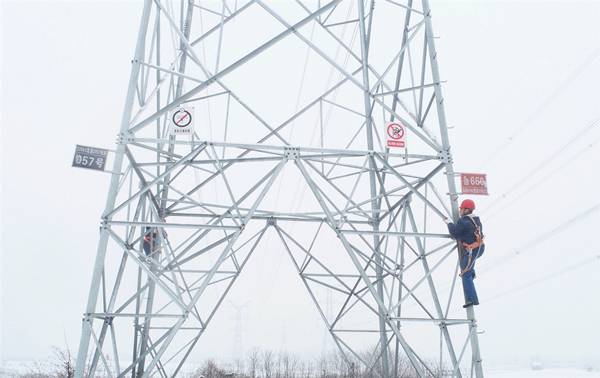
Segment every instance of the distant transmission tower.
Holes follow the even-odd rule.
[[[325,290],[324,313],[327,318],[334,317],[333,311],[333,307],[332,300],[333,300],[332,289],[327,287]],[[329,334],[329,329],[325,329],[323,334],[322,347],[322,355],[325,356],[331,351],[331,338]]]
[[[243,359],[244,350],[243,339],[243,309],[248,306],[249,301],[242,304],[238,304],[230,303],[234,309],[235,313],[234,341],[233,350],[233,355],[234,359]]]
[[[116,377],[176,376],[193,354],[223,301],[268,231],[282,242],[278,249],[289,256],[343,358],[350,364],[361,364],[375,376],[394,377],[407,367],[418,376],[437,376],[433,366],[452,376],[483,376],[473,307],[467,309],[466,316],[455,315],[464,303],[457,282],[457,245],[449,237],[442,217],[457,217],[457,195],[428,0],[362,1],[275,1],[257,0],[187,1],[145,0],[109,189],[83,325],[76,370],[77,377],[92,376],[101,369]],[[321,287],[331,288],[333,312],[323,311],[328,298],[317,295]]]

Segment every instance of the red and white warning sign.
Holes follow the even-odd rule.
[[[392,148],[406,148],[406,131],[405,127],[401,124],[397,122],[391,122],[387,124],[386,131],[387,147]]]
[[[170,135],[190,135],[193,133],[194,123],[194,108],[187,106],[182,106],[177,108],[170,112],[169,116],[170,126]]]
[[[464,173],[460,173],[461,180],[462,194],[488,195],[486,174]]]

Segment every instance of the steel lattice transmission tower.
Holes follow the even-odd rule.
[[[112,376],[175,376],[180,372],[228,293],[268,232],[279,240],[281,252],[289,256],[341,354],[350,363],[363,363],[375,376],[392,377],[407,368],[418,376],[434,376],[433,366],[445,366],[446,374],[483,376],[473,307],[462,317],[456,243],[448,237],[443,217],[457,217],[456,190],[428,0],[267,2],[258,0],[189,1],[145,0],[144,6],[102,225],[77,361],[77,376],[104,374]],[[404,150],[386,148],[386,124],[394,120],[406,126],[407,145]],[[171,117],[186,108],[194,120],[194,132],[188,135],[171,134]],[[324,311],[328,288],[332,310]]]

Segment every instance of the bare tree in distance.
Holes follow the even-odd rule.
[[[271,351],[254,348],[248,355],[245,361],[239,359],[229,368],[219,365],[213,360],[209,360],[194,374],[189,378],[223,378],[227,377],[244,378],[374,378],[382,376],[378,366],[379,355],[371,350],[361,353],[359,357],[355,356],[344,356],[339,353],[331,353],[312,360],[302,360],[295,356],[286,352],[275,353]],[[407,358],[400,358],[393,364],[394,370],[390,375],[395,378],[412,378],[418,376]],[[452,376],[452,372],[438,362],[427,364],[426,373],[429,378],[438,378]]]
[[[258,368],[259,362],[260,364],[260,358],[259,351],[256,347],[250,352],[249,359],[249,377],[252,378],[257,378]]]
[[[209,358],[196,370],[183,376],[187,378],[351,378],[375,378],[381,376],[378,370],[378,355],[372,351],[366,351],[360,354],[360,358],[332,352],[314,359],[301,359],[297,356],[286,352],[275,353],[271,351],[255,348],[244,358],[238,358],[231,364],[221,363]],[[45,364],[38,362],[33,365],[27,373],[6,375],[15,378],[74,378],[74,369],[72,356],[68,348],[64,349],[54,348],[52,362]],[[412,366],[406,358],[399,358],[396,371],[390,375],[395,378],[412,378],[417,376]],[[428,377],[437,378],[452,376],[452,371],[438,362],[427,363],[427,370]],[[98,369],[95,374],[94,378],[102,378],[112,376],[105,371]]]
[[[26,373],[17,373],[2,375],[18,378],[74,378],[74,362],[72,354],[68,346],[61,348],[54,346],[52,346],[53,352],[50,361],[44,363],[36,360]],[[103,378],[104,374],[98,373],[95,377]]]
[[[273,378],[274,366],[273,356],[273,352],[271,351],[263,351],[262,356],[263,378]]]

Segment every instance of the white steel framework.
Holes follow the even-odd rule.
[[[78,377],[102,374],[121,377],[176,376],[189,358],[225,297],[268,232],[279,238],[282,252],[288,255],[341,355],[348,361],[364,363],[374,376],[398,377],[401,359],[408,361],[413,376],[439,376],[442,365],[449,376],[483,376],[473,307],[468,308],[465,316],[450,316],[464,303],[457,280],[457,245],[448,236],[443,217],[457,218],[457,196],[428,0],[334,0],[274,2],[263,0],[179,1],[145,0],[102,225],[87,306],[84,315],[76,371]],[[182,106],[193,106],[195,130],[190,136],[172,136],[169,131],[169,114]],[[407,129],[407,148],[399,150],[386,148],[385,125],[391,121],[401,122]],[[143,248],[147,233],[155,235],[150,253]],[[361,353],[366,347],[375,350],[376,358],[367,361]],[[324,311],[326,288],[332,310]]]

